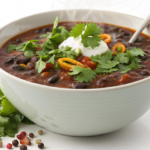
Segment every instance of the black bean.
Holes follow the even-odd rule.
[[[121,34],[117,34],[116,36],[117,40],[119,38],[123,38],[123,35]]]
[[[18,71],[22,71],[26,70],[26,68],[20,65],[16,65],[18,64],[14,65],[11,67],[12,69]]]
[[[31,59],[31,63],[36,63],[39,59],[37,56],[33,56]]]
[[[37,71],[36,70],[32,70],[28,72],[28,75],[31,76],[37,74]]]
[[[21,43],[23,41],[21,39],[17,39],[16,42],[17,43]]]
[[[22,64],[27,64],[31,59],[30,58],[23,55],[21,55],[17,57],[16,63],[19,64],[24,63]]]
[[[103,29],[103,33],[108,33],[108,29]]]
[[[130,36],[130,33],[126,32],[123,32],[123,36]]]
[[[51,76],[49,79],[48,77],[47,83],[55,83],[59,78],[59,76],[58,75],[55,75]]]
[[[30,70],[35,68],[35,64],[34,63],[30,63],[30,61],[27,65],[27,69]]]
[[[146,65],[142,65],[141,69],[146,69]]]
[[[35,32],[36,34],[42,32],[40,31],[42,30],[39,29],[35,30]]]
[[[72,87],[75,89],[83,89],[88,88],[89,84],[81,82],[82,83],[78,83]]]
[[[12,143],[13,146],[17,147],[19,143],[18,140],[13,140]]]
[[[119,28],[115,27],[110,28],[110,31],[113,32],[118,32],[119,30]]]
[[[150,42],[150,39],[147,39],[147,42]]]
[[[137,47],[142,45],[140,44],[142,43],[135,43],[135,47],[136,45]]]
[[[6,59],[4,63],[5,64],[10,65],[8,64],[13,64],[14,62],[14,58],[13,57],[10,57],[6,58]]]
[[[147,49],[150,50],[150,46],[147,46]]]
[[[150,71],[146,69],[143,70],[139,73],[143,76],[147,76],[150,75]]]
[[[43,143],[39,143],[38,146],[41,150],[42,149],[44,148],[44,144]]]
[[[27,150],[27,146],[26,145],[22,145],[20,148],[20,150]]]
[[[122,42],[124,40],[120,39],[117,39],[116,42]]]
[[[36,36],[32,39],[39,39],[39,36]]]
[[[142,37],[138,37],[135,42],[144,42],[145,40],[146,39]]]
[[[142,60],[144,61],[148,59],[148,55],[144,55],[146,56],[142,56],[141,59]]]
[[[47,27],[48,28],[45,28],[41,31],[43,32],[47,32],[51,30]]]

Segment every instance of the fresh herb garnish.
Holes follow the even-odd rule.
[[[8,100],[4,95],[2,91],[0,89],[0,137],[2,137],[6,135],[12,137],[14,137],[17,132],[18,132],[18,124],[22,122],[27,123],[25,122],[32,124],[34,124],[31,121],[26,118],[25,117],[25,116],[20,113]]]
[[[70,35],[74,37],[75,38],[80,35],[81,35],[82,39],[81,43],[82,42],[84,46],[85,47],[90,47],[94,49],[94,48],[99,46],[100,45],[101,37],[99,36],[102,32],[102,29],[97,26],[97,24],[93,23],[86,23],[86,27],[84,23],[79,23],[81,24],[77,24],[75,28],[74,26],[70,32]]]
[[[9,52],[10,52],[14,50],[21,51],[19,52],[24,52],[24,55],[27,57],[32,57],[34,55],[34,51],[36,47],[42,47],[34,42],[39,42],[39,40],[31,40],[26,42],[25,42],[17,46],[18,45],[8,45],[7,47]]]
[[[139,58],[139,56],[144,56],[145,54],[142,50],[142,49],[134,47],[134,48],[131,49],[126,51],[126,53],[117,53],[114,57],[112,51],[107,51],[105,54],[101,55],[91,56],[91,60],[98,63],[98,65],[95,71],[95,72],[99,74],[100,73],[111,73],[115,71],[120,71],[121,73],[125,73],[130,70],[133,69],[137,69],[141,67],[141,65],[139,63],[141,62]]]
[[[42,38],[46,38],[52,34],[49,32],[47,34],[43,34],[38,37]]]
[[[69,75],[77,75],[76,81],[77,80],[79,82],[89,82],[93,80],[95,78],[96,74],[91,68],[83,68],[79,66],[75,66],[71,71],[73,72],[69,73]]]
[[[43,60],[42,62],[42,58],[41,58],[36,62],[36,66],[35,69],[39,72],[37,73],[41,73],[44,68],[46,67],[46,64]]]

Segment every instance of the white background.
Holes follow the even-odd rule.
[[[28,150],[36,150],[38,149],[36,144],[34,144],[36,139],[41,138],[45,146],[45,150],[150,150],[150,111],[140,118],[140,119],[123,129],[109,134],[92,137],[72,137],[60,135],[45,130],[44,135],[38,137],[37,131],[41,128],[35,125],[20,125],[19,131],[25,131],[29,133],[31,132],[35,133],[35,137],[32,141],[32,146],[28,147]],[[129,14],[143,18],[146,18],[147,15],[150,14],[150,0],[23,0],[0,0],[0,27],[12,21],[22,17],[41,12],[58,9],[75,8],[91,8],[98,9],[115,11]],[[3,149],[5,149],[7,143],[12,141],[12,138],[5,137],[1,139],[3,139],[4,147]],[[15,149],[20,149],[18,148],[12,148]]]

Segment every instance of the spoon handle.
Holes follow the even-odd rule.
[[[139,35],[143,30],[147,25],[148,27],[148,25],[150,22],[150,15],[148,15],[148,16],[144,21],[142,25],[140,27],[133,35],[129,41],[129,43],[133,43],[137,38]]]

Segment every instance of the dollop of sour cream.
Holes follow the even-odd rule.
[[[71,37],[68,38],[59,45],[59,48],[63,46],[65,47],[66,46],[72,47],[72,50],[76,49],[80,49],[82,54],[84,55],[82,56],[86,56],[91,57],[93,54],[94,56],[98,54],[100,55],[104,53],[108,50],[110,49],[108,48],[107,44],[103,41],[101,39],[100,44],[97,48],[96,46],[93,50],[91,47],[84,47],[84,46],[81,42],[82,38],[81,40],[81,34],[80,36],[76,37],[77,38]]]

